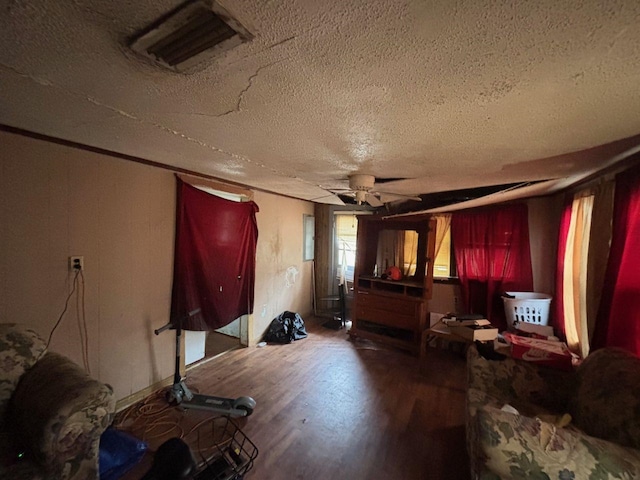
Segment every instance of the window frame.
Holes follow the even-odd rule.
[[[303,214],[303,262],[312,261],[315,259],[315,216],[310,214]]]
[[[449,272],[448,276],[442,276],[436,275],[434,270],[433,281],[436,283],[451,284],[455,284],[459,283],[459,278],[457,275],[457,266],[455,258],[455,254],[454,247],[453,238],[450,234],[450,245]],[[435,263],[435,257],[434,260]]]
[[[351,216],[357,223],[357,216],[363,214],[358,211],[344,211],[341,210],[333,212],[332,233],[333,253],[332,269],[335,273],[335,278],[340,279],[341,275],[340,264],[340,255],[341,247],[338,234],[337,221],[339,216]],[[350,276],[348,266],[345,269],[345,280],[348,284],[354,282],[355,266],[355,257],[357,253],[357,225],[356,228],[356,234],[353,246],[354,264]],[[346,241],[344,245],[348,245]]]

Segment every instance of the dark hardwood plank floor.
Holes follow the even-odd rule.
[[[244,477],[248,480],[314,479],[399,479],[469,479],[469,463],[464,441],[465,361],[459,353],[429,349],[428,360],[420,373],[418,357],[364,340],[350,341],[344,330],[335,331],[323,328],[314,318],[306,321],[309,337],[289,345],[272,345],[235,350],[189,371],[187,383],[202,393],[228,397],[250,395],[256,399],[257,406],[252,416],[238,420],[243,431],[261,450],[253,469]],[[130,428],[137,436],[145,436],[153,450],[166,438],[188,432],[189,427],[209,415],[200,411],[175,408],[166,409],[183,427],[171,431],[170,422],[158,422],[158,415],[151,415],[152,420],[168,431],[162,436],[148,429]],[[150,464],[149,454],[144,462],[126,476],[127,480],[139,479]],[[118,416],[123,429],[133,422],[129,411]]]

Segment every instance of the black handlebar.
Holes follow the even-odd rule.
[[[165,325],[161,327],[158,329],[154,330],[155,335],[158,335],[168,329],[175,328],[174,323],[170,322]],[[197,308],[187,313],[183,318],[190,318],[196,315],[201,312],[201,308]]]
[[[160,328],[154,330],[155,335],[158,335],[164,331],[171,328],[174,325],[171,323],[167,323],[167,324]]]

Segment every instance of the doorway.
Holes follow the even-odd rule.
[[[205,359],[214,357],[220,354],[243,346],[242,337],[242,332],[246,331],[247,315],[243,315],[229,324],[221,328],[214,331],[207,332],[205,347]]]
[[[230,323],[216,330],[204,331],[184,331],[185,366],[191,365],[197,362],[215,357],[223,353],[248,345],[249,315],[242,315]],[[209,194],[238,203],[250,201],[252,197],[249,191],[245,193],[234,193],[220,190],[209,185],[195,182],[190,185]],[[222,292],[222,285],[219,290]]]

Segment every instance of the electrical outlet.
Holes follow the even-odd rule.
[[[84,268],[84,257],[82,256],[70,256],[69,259],[69,270],[73,272],[76,271],[82,271]]]

